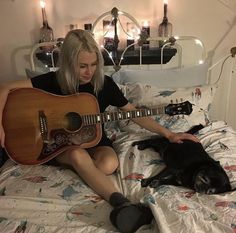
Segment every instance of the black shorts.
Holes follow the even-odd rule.
[[[104,146],[108,146],[113,148],[112,141],[108,138],[107,137],[103,132],[102,137],[99,143],[95,146],[93,147]]]

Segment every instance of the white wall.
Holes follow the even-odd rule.
[[[198,37],[204,42],[207,51],[215,50],[213,61],[216,61],[228,53],[231,47],[236,46],[236,0],[169,0],[168,9],[168,17],[173,26],[173,35],[190,35]],[[29,50],[32,45],[38,41],[39,32],[42,22],[39,0],[0,0],[0,67],[0,82],[4,82],[10,80],[25,79],[25,68],[29,68]],[[54,29],[55,38],[63,37],[68,29],[68,24],[78,24],[78,27],[82,28],[84,23],[94,22],[95,19],[104,12],[109,11],[114,7],[127,12],[134,16],[140,23],[144,20],[149,20],[151,25],[151,34],[156,35],[158,25],[161,21],[163,14],[163,0],[97,0],[46,0],[47,5],[46,10],[50,26]],[[214,104],[212,113],[216,119],[224,119],[225,115],[227,91],[230,70],[233,66],[234,73],[233,73],[229,108],[230,110],[227,114],[227,120],[236,130],[236,110],[232,101],[236,96],[235,76],[236,68],[235,62],[232,66],[230,59],[226,65],[220,83]],[[213,79],[216,80],[220,70],[220,65],[213,71]]]

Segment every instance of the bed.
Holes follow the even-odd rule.
[[[67,233],[80,232],[94,232],[99,233],[118,232],[109,222],[110,205],[90,189],[75,172],[67,168],[44,164],[40,165],[25,165],[17,164],[8,159],[0,169],[0,233],[47,232]],[[118,189],[134,202],[142,202],[151,207],[154,217],[152,224],[141,227],[137,232],[142,233],[163,233],[182,232],[195,233],[199,232],[230,233],[236,232],[236,191],[231,191],[223,194],[211,195],[199,194],[190,189],[168,185],[164,185],[154,189],[141,187],[141,180],[161,171],[165,167],[158,153],[148,149],[141,151],[132,146],[132,142],[148,138],[153,134],[137,126],[130,120],[119,121],[106,123],[106,132],[112,140],[120,162],[119,168],[115,174],[109,176],[115,184]],[[210,156],[219,161],[229,177],[232,188],[236,188],[236,131],[223,121],[212,120],[209,114],[214,96],[217,90],[216,85],[208,82],[207,76],[209,64],[205,61],[203,64],[165,69],[162,65],[150,66],[123,66],[111,76],[129,100],[138,107],[165,106],[169,104],[188,100],[192,105],[193,110],[190,115],[175,115],[159,114],[152,117],[164,126],[176,132],[185,131],[195,125],[201,124],[205,127],[198,132],[197,136]],[[111,107],[107,111],[115,110]]]

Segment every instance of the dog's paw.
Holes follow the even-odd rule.
[[[156,180],[152,180],[152,181],[149,185],[149,187],[154,188],[156,188],[161,185],[159,180],[155,179]]]
[[[136,147],[140,150],[143,150],[149,147],[146,145],[147,144],[141,141],[136,141],[132,143],[132,146],[138,146]]]
[[[149,179],[142,179],[141,182],[141,186],[143,187],[147,187],[149,185],[150,181]]]

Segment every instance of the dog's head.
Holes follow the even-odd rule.
[[[197,192],[201,193],[210,194],[214,194],[227,192],[231,190],[231,187],[229,179],[226,173],[220,165],[219,162],[215,162],[215,166],[203,166],[196,172],[195,177],[194,184],[194,188]]]

